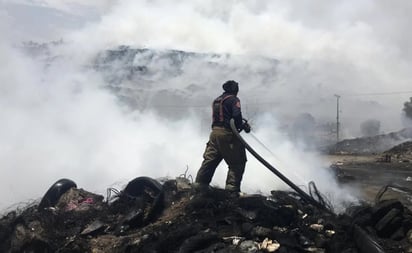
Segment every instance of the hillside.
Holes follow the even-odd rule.
[[[339,142],[333,146],[329,148],[329,153],[342,154],[356,154],[360,155],[369,154],[374,154],[381,153],[412,138],[412,128],[406,128],[399,131],[375,136],[367,137],[363,137],[351,139],[346,139]]]

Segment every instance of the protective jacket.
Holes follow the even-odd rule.
[[[230,119],[233,118],[235,122],[236,127],[239,131],[243,129],[241,109],[240,101],[238,97],[234,94],[226,92],[224,92],[221,96],[217,97],[213,102],[212,106],[213,120],[212,127],[216,126],[223,127],[230,130]]]
[[[235,81],[228,81],[223,86],[225,92],[214,100],[212,106],[212,119],[213,117],[212,129],[203,157],[204,159],[196,177],[196,183],[201,186],[205,186],[209,185],[217,167],[222,160],[225,160],[229,168],[227,176],[225,189],[236,192],[240,192],[240,186],[245,168],[246,160],[247,162],[245,148],[241,142],[234,136],[230,126],[230,119],[234,119],[237,130],[240,131],[244,128],[241,111],[240,101],[237,97],[238,85]]]

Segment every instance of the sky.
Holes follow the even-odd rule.
[[[200,0],[182,1],[160,0],[144,1],[122,0],[85,1],[75,0],[1,0],[0,5],[0,59],[3,67],[0,71],[0,117],[3,123],[0,127],[0,166],[5,173],[1,178],[1,207],[32,199],[38,199],[55,180],[65,177],[73,179],[81,187],[91,191],[105,192],[105,188],[114,184],[119,186],[138,176],[179,176],[188,168],[191,175],[195,176],[208,135],[203,122],[195,112],[187,117],[173,120],[165,118],[153,111],[131,111],[119,104],[116,96],[104,88],[105,81],[101,74],[85,68],[99,52],[122,45],[161,50],[173,49],[201,53],[238,55],[251,61],[226,63],[233,69],[239,64],[253,70],[249,73],[227,72],[196,68],[197,65],[185,66],[182,77],[162,83],[155,83],[154,87],[182,90],[188,84],[197,83],[207,87],[203,95],[211,100],[221,92],[220,86],[226,79],[237,79],[241,85],[240,98],[246,103],[259,102],[262,107],[271,107],[273,113],[262,112],[255,119],[255,135],[277,155],[266,154],[276,166],[300,185],[306,185],[311,180],[319,181],[321,191],[339,188],[325,170],[326,162],[311,154],[301,151],[281,132],[287,118],[292,119],[302,113],[311,113],[318,122],[334,122],[336,118],[336,94],[340,95],[340,117],[343,134],[346,138],[359,136],[359,125],[366,119],[380,120],[382,132],[398,131],[405,125],[402,116],[402,105],[412,95],[411,88],[412,36],[409,32],[411,4],[407,1],[316,1],[278,1]],[[249,156],[243,187],[245,191],[267,191],[286,187]],[[51,55],[58,56],[50,67],[22,53],[18,46],[25,41],[45,42],[63,40],[64,44],[52,49]],[[259,75],[259,70],[266,67],[256,56],[279,60],[275,78],[266,80]],[[352,193],[347,189],[326,192],[340,203],[352,200]],[[220,165],[213,183],[223,185],[226,171],[225,165]]]

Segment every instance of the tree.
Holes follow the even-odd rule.
[[[410,97],[410,101],[405,102],[404,105],[403,112],[404,110],[405,115],[408,119],[412,120],[412,97]]]

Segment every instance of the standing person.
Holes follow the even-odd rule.
[[[211,181],[216,169],[220,162],[224,159],[228,166],[228,171],[226,181],[225,189],[236,193],[240,193],[240,186],[247,159],[245,149],[243,145],[233,133],[230,126],[230,119],[234,119],[235,124],[238,131],[245,130],[248,134],[250,131],[250,127],[247,122],[243,122],[241,110],[240,101],[237,96],[239,89],[238,83],[231,79],[223,84],[223,94],[218,97],[213,101],[212,108],[213,117],[212,130],[205,150],[203,156],[204,159],[198,172],[196,178],[196,186],[200,189],[207,189]]]

